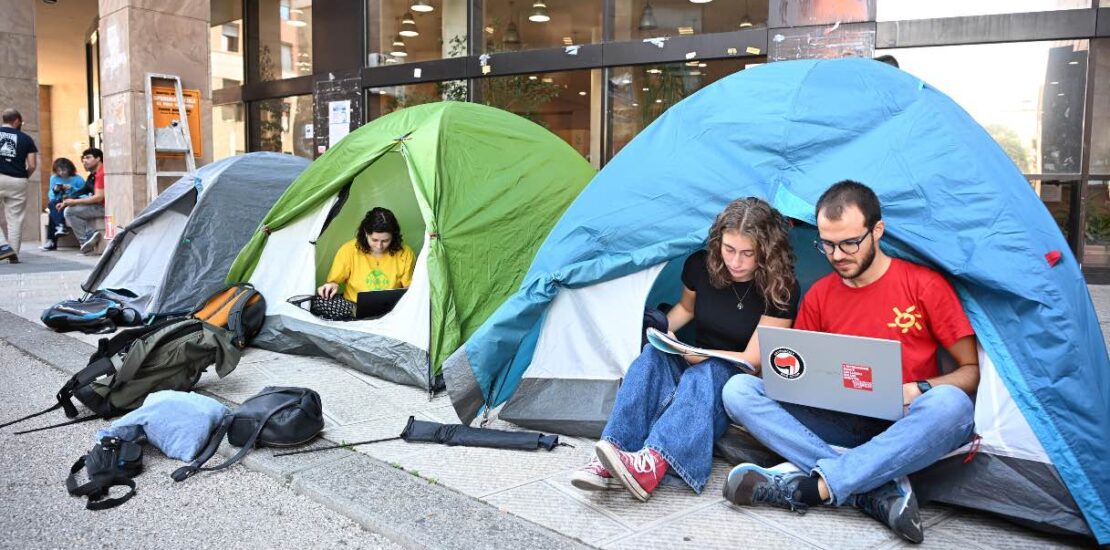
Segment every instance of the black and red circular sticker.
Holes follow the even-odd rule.
[[[803,359],[797,352],[792,349],[784,347],[780,347],[773,350],[768,356],[770,365],[773,371],[780,377],[787,380],[795,380],[801,377],[805,374],[805,364]]]

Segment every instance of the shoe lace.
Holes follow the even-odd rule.
[[[755,502],[773,503],[784,502],[789,506],[790,510],[804,515],[809,507],[805,504],[794,499],[794,487],[785,483],[784,476],[778,475],[772,477],[769,483],[759,485],[754,488],[752,499]]]
[[[639,473],[648,473],[655,474],[657,465],[655,458],[649,450],[645,449],[643,451],[633,454],[632,455],[632,469]]]
[[[596,457],[592,457],[589,462],[585,465],[583,469],[594,473],[598,475],[609,475],[608,470],[604,466]]]

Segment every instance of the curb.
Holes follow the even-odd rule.
[[[425,480],[367,455],[346,449],[276,458],[274,449],[262,448],[250,452],[241,463],[246,468],[266,475],[284,484],[294,491],[357,523],[365,529],[380,534],[405,547],[465,549],[479,548],[589,548],[582,542],[498,509],[480,500]],[[84,368],[95,347],[38,325],[7,311],[0,310],[0,338],[24,353],[70,376]],[[54,388],[49,388],[42,395],[43,406],[49,406]],[[321,438],[309,447],[332,445],[331,441]],[[217,455],[230,456],[231,446],[223,445]]]

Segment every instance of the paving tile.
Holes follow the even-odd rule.
[[[427,478],[434,478],[438,483],[475,497],[482,497],[549,477],[554,473],[568,471],[585,463],[589,456],[580,450],[561,447],[552,450],[524,451],[468,447],[451,447],[443,446],[439,452],[417,454],[398,461],[405,470]]]
[[[625,490],[596,491],[582,491],[570,485],[570,479],[573,469],[561,472],[549,479],[550,483],[560,490],[610,514],[625,526],[639,531],[655,524],[686,513],[692,509],[723,501],[720,490],[728,470],[727,466],[723,461],[715,460],[713,470],[705,489],[699,496],[679,480],[676,485],[664,484],[657,488],[647,502],[641,502],[635,499]],[[592,446],[584,454],[586,461],[592,455]],[[586,463],[583,459],[576,468]]]
[[[354,424],[330,426],[323,435],[336,443],[347,443],[388,438],[399,436],[408,421],[408,415],[394,415]],[[431,444],[411,443],[399,440],[357,446],[355,450],[388,463],[401,463],[406,458],[412,455],[437,451],[439,447]]]
[[[1027,529],[986,514],[967,510],[960,510],[958,514],[934,527],[931,531],[938,532],[941,536],[954,538],[987,548],[1002,550],[1036,548],[1083,548],[1090,545],[1082,540],[1068,539],[1044,534]]]
[[[570,537],[576,538],[588,544],[595,545],[604,540],[619,537],[632,532],[596,509],[559,491],[546,482],[537,481],[487,497],[485,501],[503,510],[539,524]]]
[[[602,543],[601,548],[644,550],[649,549],[674,550],[679,549],[725,549],[748,548],[797,550],[815,547],[800,539],[795,538],[766,524],[751,516],[729,509],[724,503],[717,503],[691,512],[652,529]]]
[[[924,543],[916,544],[897,538],[878,546],[871,547],[877,550],[895,550],[893,549],[906,550],[912,549],[919,550],[985,550],[985,547],[974,544],[967,541],[951,537],[944,534],[939,534],[926,530]]]
[[[745,507],[744,511],[797,537],[805,539],[816,545],[831,548],[862,547],[871,547],[891,541],[895,536],[886,526],[867,516],[857,509],[846,507],[823,507],[809,510],[806,514],[799,514],[787,510],[767,507]]]

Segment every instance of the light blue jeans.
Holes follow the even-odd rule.
[[[968,441],[973,432],[974,406],[968,395],[953,385],[938,385],[913,401],[906,416],[894,422],[779,402],[766,396],[762,379],[754,376],[735,376],[727,383],[723,391],[724,408],[733,421],[743,426],[758,440],[805,472],[817,473],[825,479],[835,505],[848,504],[852,496],[872,490],[893,479],[921,470]],[[851,448],[841,455],[829,445]]]
[[[723,360],[709,359],[691,366],[680,356],[665,354],[648,344],[630,366],[618,392],[616,400],[602,437],[625,451],[634,452],[648,447],[661,454],[676,474],[696,492],[701,493],[710,475],[714,443],[723,435],[729,424],[722,404],[721,393],[726,382],[739,371]]]

